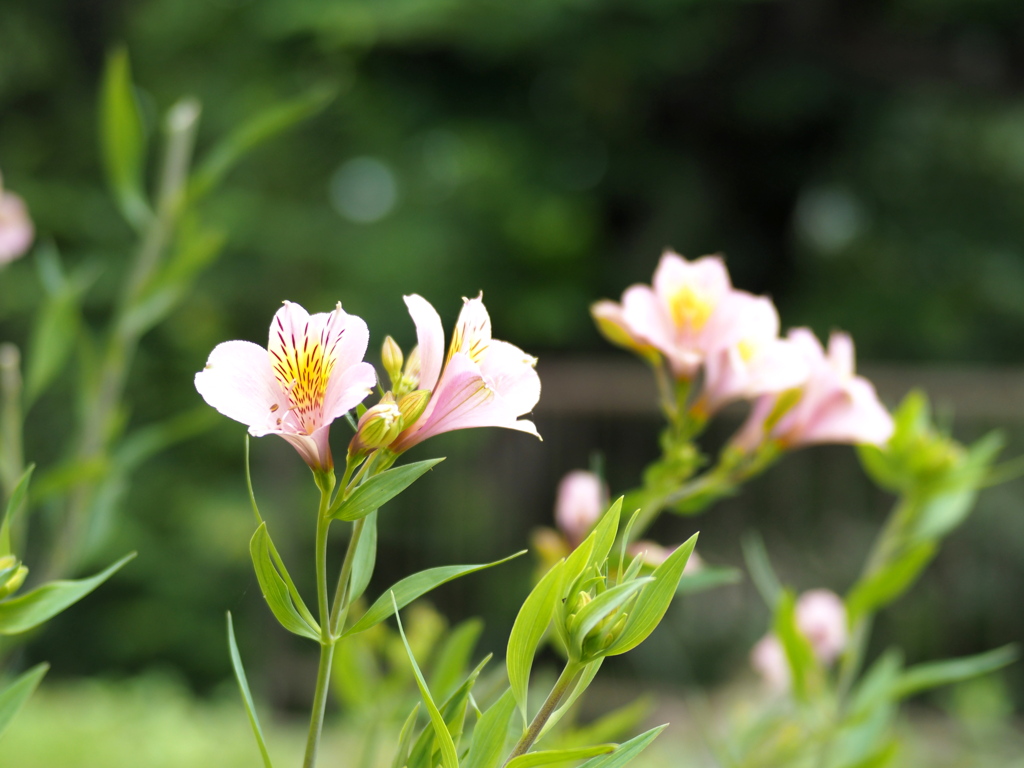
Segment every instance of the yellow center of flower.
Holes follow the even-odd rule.
[[[705,325],[713,311],[714,305],[707,295],[695,289],[692,285],[684,284],[669,297],[669,308],[673,322],[677,328],[699,331]]]
[[[482,325],[473,326],[466,324],[458,323],[454,330],[446,362],[450,360],[452,355],[460,352],[467,355],[474,363],[480,364],[485,356],[491,340],[486,336]]]
[[[268,349],[275,377],[287,394],[289,402],[289,409],[304,432],[309,435],[321,426],[324,401],[328,383],[335,364],[335,350],[340,334],[328,350],[326,344],[330,323],[326,325],[319,338],[310,336],[308,323],[300,336],[286,330],[278,318]]]
[[[750,340],[744,339],[737,344],[737,349],[741,358],[745,363],[749,363],[756,356],[758,349],[758,345],[754,342]]]

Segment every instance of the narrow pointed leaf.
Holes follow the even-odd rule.
[[[49,668],[49,664],[44,662],[33,667],[21,675],[0,693],[0,736],[4,732],[14,717],[36,689]]]
[[[269,108],[245,122],[236,130],[212,149],[196,170],[190,189],[190,197],[198,199],[216,187],[240,159],[259,145],[318,113],[334,98],[334,92],[327,89],[314,89],[296,98]]]
[[[506,768],[531,768],[595,757],[612,753],[616,748],[616,744],[604,744],[588,747],[552,750],[545,750],[527,753],[514,758],[506,764]]]
[[[443,716],[433,701],[428,687],[406,637],[398,612],[399,608],[394,593],[390,594],[393,608],[392,612],[396,617],[399,631],[414,673],[415,678],[423,701],[427,709],[440,750],[442,768],[459,768],[456,748],[447,727]]]
[[[231,613],[227,612],[227,623],[230,658],[246,711],[263,760],[264,768],[273,768],[263,733],[259,722],[234,635]]]
[[[607,559],[615,540],[618,529],[623,498],[620,496],[607,510],[592,533],[594,544],[589,560],[590,564],[602,567]]]
[[[561,598],[562,571],[566,561],[558,561],[538,583],[526,598],[516,618],[508,640],[506,660],[509,683],[525,724],[527,716],[527,704],[529,680],[535,653]]]
[[[623,743],[610,755],[595,758],[582,764],[579,768],[620,768],[628,763],[643,751],[668,725],[664,724],[648,731]]]
[[[806,700],[808,693],[808,685],[812,675],[819,669],[817,660],[810,642],[797,626],[795,608],[796,600],[792,592],[784,589],[776,605],[774,630],[785,652],[791,675],[793,691],[798,700]]]
[[[846,604],[849,615],[849,622],[852,627],[861,617],[876,612],[902,595],[913,583],[933,558],[936,552],[936,544],[932,541],[925,541],[908,548],[897,558],[881,569],[857,582],[846,599]]]
[[[983,653],[965,657],[921,664],[908,668],[897,680],[894,691],[896,697],[900,698],[912,695],[928,689],[963,681],[993,672],[1014,662],[1019,656],[1018,648],[1014,645],[1009,645]]]
[[[740,583],[743,579],[742,571],[736,568],[728,567],[704,566],[695,572],[682,575],[677,590],[677,594],[692,594],[723,586]]]
[[[362,531],[353,558],[349,604],[363,595],[374,573],[378,537],[377,526],[377,518],[378,514],[375,510],[365,517]]]
[[[43,623],[87,595],[111,576],[137,554],[133,552],[119,560],[100,573],[88,578],[77,580],[61,580],[47,583],[23,595],[0,603],[0,635],[13,635],[27,631]]]
[[[108,57],[101,90],[100,117],[100,133],[102,154],[109,183],[122,214],[136,229],[141,229],[151,214],[143,192],[143,172],[145,149],[145,137],[142,122],[135,98],[128,55],[126,49],[122,48],[115,51]]]
[[[25,505],[30,481],[35,465],[31,464],[27,468],[18,481],[7,505],[2,525],[0,525],[0,557],[12,554],[11,534],[12,528]]]
[[[652,574],[653,582],[647,585],[640,593],[620,637],[607,651],[605,655],[618,655],[626,652],[637,646],[650,635],[663,618],[676,592],[687,561],[695,546],[698,534],[695,534],[674,551]]]
[[[490,654],[470,672],[455,691],[438,707],[445,723],[446,729],[457,747],[462,734],[471,691],[483,669],[494,655]],[[437,764],[434,756],[439,748],[436,738],[430,731],[425,730],[418,739],[411,752],[408,766],[432,766]]]
[[[505,558],[485,564],[442,566],[425,570],[402,579],[377,599],[361,618],[342,635],[349,636],[369,629],[393,614],[391,594],[400,609],[424,594],[449,581],[462,576],[499,565],[525,553],[525,550]]]
[[[353,521],[364,517],[380,507],[403,491],[424,474],[445,459],[437,458],[393,468],[372,477],[359,486],[335,509],[331,510],[331,517],[341,520]]]
[[[743,538],[742,548],[748,571],[753,582],[765,603],[770,609],[774,609],[776,603],[782,591],[782,587],[772,568],[763,540],[756,534],[749,534]]]
[[[461,768],[498,768],[508,751],[507,746],[513,736],[510,728],[516,708],[516,700],[511,689],[507,689],[500,698],[485,711],[474,728],[472,742],[468,755],[463,761]]]
[[[318,642],[321,638],[320,627],[304,603],[269,536],[265,522],[262,522],[250,540],[250,552],[256,574],[263,596],[274,615],[282,626],[289,631]]]
[[[417,702],[407,718],[400,732],[397,749],[392,762],[392,768],[404,768],[408,762],[412,740],[412,736],[416,723],[421,703]]]
[[[483,629],[483,621],[477,617],[459,623],[448,635],[432,663],[430,687],[439,697],[446,699],[464,676],[477,642]]]

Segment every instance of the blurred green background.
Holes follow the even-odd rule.
[[[150,132],[173,100],[190,93],[204,104],[198,152],[254,112],[316,86],[336,95],[322,114],[253,153],[205,205],[205,217],[230,232],[229,247],[176,314],[145,338],[130,386],[131,422],[144,425],[201,406],[191,380],[216,342],[236,338],[264,342],[270,317],[283,298],[323,312],[339,300],[371,325],[371,361],[389,332],[408,350],[414,337],[401,294],[421,292],[451,324],[463,297],[483,291],[498,335],[549,361],[599,355],[628,367],[626,356],[607,347],[590,325],[588,303],[648,279],[664,246],[689,256],[724,251],[737,286],[774,297],[785,325],[850,331],[862,360],[895,363],[1020,366],[1024,345],[1024,7],[1012,0],[759,0],[331,0],[151,0],[139,2],[13,1],[0,4],[0,163],[6,185],[26,197],[42,238],[54,240],[69,263],[98,258],[107,266],[86,306],[90,320],[105,318],[132,239],[104,188],[97,147],[95,100],[104,59],[115,43],[127,44]],[[242,426],[220,418],[204,436],[168,452],[139,470],[100,561],[133,548],[141,557],[102,590],[49,624],[27,655],[53,661],[52,676],[121,675],[162,667],[205,694],[229,677],[222,614],[235,611],[255,686],[283,709],[306,701],[314,658],[273,624],[251,572],[246,544],[252,529],[242,479]],[[615,491],[626,490],[656,452],[657,417],[626,397],[619,409],[564,409],[570,395],[537,412],[544,444],[518,434],[475,433],[438,438],[416,452],[450,458],[381,518],[382,562],[371,593],[414,567],[485,560],[525,546],[532,527],[549,521],[555,483],[601,451]],[[664,523],[666,540],[702,528],[701,553],[712,562],[739,564],[739,533],[749,526],[762,530],[784,576],[799,588],[848,586],[889,501],[866,484],[849,449],[804,451],[705,518]],[[983,650],[1024,636],[1024,517],[1020,482],[991,490],[918,588],[880,625],[878,646],[898,640],[911,661]],[[686,600],[644,652],[612,668],[612,675],[714,684],[728,678],[766,626],[767,614],[745,585]],[[288,445],[271,439],[253,443],[257,490],[288,562],[311,550],[314,488]],[[489,621],[482,647],[501,649],[532,564],[524,561],[447,586],[436,599],[455,619],[481,612]],[[21,262],[0,276],[0,338],[23,342],[40,293],[32,266]],[[68,392],[56,389],[32,412],[28,455],[52,461]],[[957,422],[956,435],[966,440],[993,426],[1008,427],[1012,454],[1024,451],[1021,410]],[[986,398],[984,367],[964,399]],[[1019,669],[1005,674],[1020,703],[1024,686]],[[312,577],[296,564],[291,572],[308,587]]]

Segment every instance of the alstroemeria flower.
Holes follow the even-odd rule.
[[[879,400],[872,383],[854,373],[854,347],[850,337],[843,333],[832,333],[827,354],[815,335],[807,328],[798,328],[790,330],[788,337],[800,350],[810,370],[808,379],[798,393],[796,403],[780,416],[776,413],[780,397],[787,398],[789,394],[762,397],[755,405],[751,415],[734,440],[734,444],[745,450],[753,449],[767,436],[790,448],[823,443],[840,443],[881,445],[887,442],[893,431],[893,419]],[[770,416],[775,419],[774,423],[765,425]]]
[[[3,189],[2,176],[0,176],[0,266],[12,261],[25,253],[33,242],[35,230],[27,208],[21,197],[13,193],[7,192]]]
[[[724,297],[709,323],[709,334],[715,346],[709,350],[705,361],[702,389],[694,408],[708,415],[713,414],[723,406],[737,400],[748,399],[797,387],[807,379],[810,369],[803,353],[794,341],[778,338],[780,322],[777,310],[771,300],[741,291],[732,291]]]
[[[492,338],[490,319],[481,297],[465,299],[447,354],[444,358],[444,334],[440,316],[426,300],[416,294],[403,297],[416,327],[418,345],[406,362],[405,378],[411,388],[431,391],[430,400],[419,418],[404,430],[390,447],[391,451],[402,452],[432,436],[457,429],[492,426],[509,428],[539,436],[533,422],[518,418],[532,411],[540,396],[540,381],[535,369],[536,360],[512,344]]]
[[[832,591],[825,589],[815,589],[802,594],[795,604],[795,621],[797,629],[809,641],[815,657],[824,665],[831,665],[845,648],[847,641],[847,612],[842,599]],[[789,687],[791,675],[789,664],[782,645],[775,633],[768,633],[753,647],[751,654],[751,664],[772,690],[783,691]]]
[[[333,312],[310,315],[299,305],[286,301],[275,315],[270,328],[268,349],[247,341],[230,341],[219,344],[211,353],[205,368],[194,376],[196,388],[206,401],[221,413],[248,426],[251,436],[278,434],[293,445],[313,469],[331,469],[333,465],[328,439],[330,423],[363,401],[377,381],[373,366],[363,361],[369,336],[366,324],[361,318],[344,313],[339,302]]]
[[[558,527],[573,547],[578,546],[583,540],[608,506],[608,492],[601,478],[591,471],[577,470],[567,473],[560,482],[557,490],[555,510],[555,520]]]
[[[723,298],[732,290],[730,278],[721,258],[712,256],[703,257],[691,262],[668,250],[661,258],[653,276],[652,286],[633,285],[623,293],[621,308],[608,300],[593,305],[592,312],[600,328],[612,342],[642,353],[655,349],[665,357],[675,377],[689,380],[695,376],[710,348],[714,346],[712,334],[715,325],[711,320]]]

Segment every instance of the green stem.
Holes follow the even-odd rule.
[[[365,517],[355,521],[349,543],[340,573],[331,612],[330,631],[332,637],[336,637],[338,632],[344,627],[344,622],[350,606],[349,599],[349,591],[351,574],[354,563],[354,557],[365,523]]]
[[[314,768],[316,761],[322,729],[323,717],[325,708],[334,651],[333,643],[321,644],[320,658],[313,705],[313,711],[303,764],[303,768]]]
[[[0,485],[3,491],[5,502],[9,500],[24,470],[24,462],[22,442],[23,416],[21,407],[22,381],[20,366],[20,353],[15,345],[8,343],[0,344]]]
[[[582,664],[570,661],[566,665],[547,698],[521,738],[507,758],[503,765],[506,765],[515,758],[527,752],[537,739],[546,723],[570,689],[573,682],[583,668]]]
[[[326,560],[328,535],[331,519],[328,514],[331,494],[334,486],[334,474],[326,474],[317,476],[317,483],[320,488],[321,496],[317,518],[315,563],[319,618],[321,629],[321,650],[309,731],[303,764],[303,768],[314,768],[321,735],[333,655],[334,639],[329,626],[330,619],[327,592],[327,567]]]

